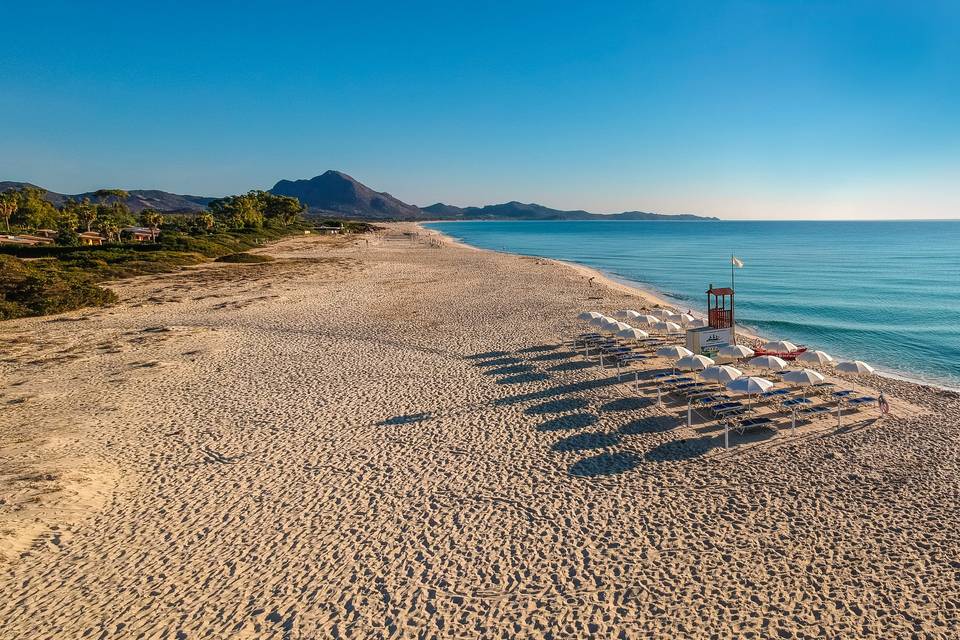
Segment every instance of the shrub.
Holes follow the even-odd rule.
[[[268,262],[274,260],[270,255],[243,253],[235,253],[222,256],[216,259],[215,262],[250,264]]]

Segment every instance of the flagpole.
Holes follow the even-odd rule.
[[[735,291],[735,285],[734,287],[735,282],[734,269],[735,268],[734,261],[734,254],[731,254],[730,264],[731,270],[731,289]]]

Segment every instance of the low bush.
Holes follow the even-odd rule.
[[[246,264],[252,264],[268,262],[273,260],[272,256],[260,254],[252,254],[243,252],[230,254],[216,258],[215,262]]]

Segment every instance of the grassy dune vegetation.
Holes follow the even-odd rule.
[[[76,247],[44,257],[24,258],[0,254],[0,320],[64,312],[87,306],[102,306],[116,301],[116,294],[99,285],[106,281],[142,275],[173,271],[182,267],[228,256],[242,255],[257,261],[257,256],[241,252],[288,235],[304,233],[302,225],[291,225],[280,229],[262,229],[225,232],[199,237],[173,232],[160,234],[160,243],[152,247],[113,245],[80,248]],[[234,262],[247,262],[252,260],[242,258],[227,260]]]

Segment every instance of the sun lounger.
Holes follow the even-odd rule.
[[[743,403],[738,401],[730,401],[717,404],[710,407],[711,410],[715,417],[722,417],[735,414],[739,411],[745,409]]]
[[[792,394],[794,390],[781,388],[773,390],[760,394],[760,398],[774,398],[786,395]]]
[[[821,405],[816,406],[806,407],[798,411],[805,417],[813,417],[825,414],[831,413],[831,408]]]
[[[730,429],[736,431],[741,434],[747,430],[757,428],[767,428],[774,429],[775,421],[771,418],[767,416],[755,416],[741,419],[735,419],[731,420]]]
[[[708,406],[722,402],[727,400],[727,397],[720,395],[703,395],[699,393],[689,396],[696,406]]]
[[[731,407],[723,410],[717,415],[717,419],[722,422],[727,422],[744,415],[750,413],[751,409],[746,406],[741,406],[739,407]]]
[[[862,396],[860,397],[854,398],[847,400],[847,405],[857,408],[877,402],[877,398],[870,396]]]
[[[785,400],[781,403],[781,407],[788,408],[801,407],[805,405],[811,405],[813,401],[808,398],[793,398]]]
[[[848,390],[844,390],[836,391],[831,394],[832,397],[840,399],[845,399],[852,395],[854,395],[857,393],[856,391],[847,389]]]

